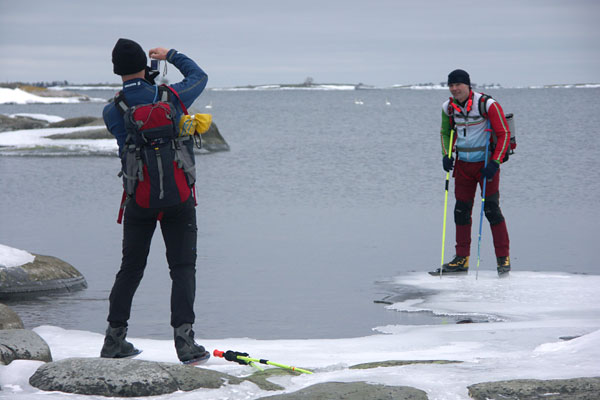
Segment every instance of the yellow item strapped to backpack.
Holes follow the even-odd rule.
[[[195,114],[191,115],[182,115],[179,122],[179,136],[185,136],[197,134],[203,134],[208,131],[211,125],[212,121],[212,115],[208,114]]]

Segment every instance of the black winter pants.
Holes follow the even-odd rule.
[[[193,195],[187,201],[178,205],[161,209],[140,208],[133,200],[128,203],[124,214],[122,262],[109,297],[109,314],[107,320],[113,325],[127,325],[130,315],[133,297],[142,279],[147,262],[152,237],[159,217],[161,229],[166,248],[166,254],[172,282],[171,295],[171,326],[175,328],[184,323],[194,323],[195,317],[193,309],[196,286],[195,275],[197,232],[196,216]]]

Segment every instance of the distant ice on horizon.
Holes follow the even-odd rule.
[[[72,97],[44,97],[35,95],[17,88],[13,89],[7,88],[0,88],[0,104],[33,104],[40,103],[44,104],[67,103],[78,103],[86,101],[106,101],[103,99],[91,99],[84,96]]]
[[[358,89],[380,90],[384,89],[407,90],[449,90],[445,84],[396,84],[382,87],[345,84],[315,84],[311,86],[280,84],[264,84],[262,85],[254,85],[227,87],[208,87],[207,90],[212,91],[241,92],[250,91],[349,91]],[[83,100],[83,97],[42,97],[17,89],[0,88],[0,104],[71,103],[76,103],[86,101],[105,102],[105,99],[95,98]],[[563,84],[516,87],[504,87],[498,84],[477,86],[476,89],[512,89],[581,88],[585,89],[594,88],[600,88],[600,83],[586,83],[584,84]],[[117,92],[121,87],[117,85],[67,85],[47,87],[52,91],[63,91],[67,90],[82,91],[112,91]]]

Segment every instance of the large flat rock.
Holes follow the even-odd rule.
[[[14,267],[4,267],[0,264],[0,299],[5,298],[12,298],[21,295],[35,294],[39,292],[54,291],[68,291],[81,289],[87,287],[87,282],[80,272],[71,265],[55,257],[40,255],[35,255],[35,261]]]
[[[179,390],[189,391],[201,388],[215,389],[227,384],[240,384],[242,380],[232,376],[211,370],[176,364],[129,359],[74,358],[43,364],[31,377],[29,381],[31,385],[41,390],[113,397],[128,397],[151,396],[172,393]]]
[[[469,386],[469,396],[476,400],[538,400],[542,399],[547,400],[596,400],[600,399],[600,377],[592,377],[590,378],[558,379],[552,380],[543,380],[523,379],[481,383]]]
[[[363,382],[351,382],[347,383],[339,382],[329,382],[314,385],[292,393],[262,397],[261,400],[427,400],[428,398],[425,392],[415,388],[403,386],[388,386],[376,384],[370,384]]]

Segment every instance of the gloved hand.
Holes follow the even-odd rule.
[[[150,67],[146,66],[145,69],[145,79],[153,85],[155,85],[155,78],[159,75],[159,71],[152,71],[151,72]]]
[[[449,158],[447,155],[444,155],[443,158],[443,167],[444,171],[448,172],[452,170],[453,168],[454,158],[452,157]]]
[[[489,180],[493,178],[497,172],[499,168],[499,163],[493,160],[490,160],[485,167],[480,170],[482,177]]]
[[[247,353],[245,353],[233,351],[230,350],[224,353],[224,358],[229,361],[233,361],[238,363],[242,365],[247,365],[248,363],[247,361],[238,359],[237,356],[243,356],[247,357],[250,355]]]

